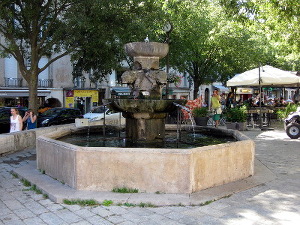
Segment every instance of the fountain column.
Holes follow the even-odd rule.
[[[159,60],[167,55],[169,48],[168,44],[153,42],[133,42],[125,45],[125,50],[127,54],[133,58],[134,64],[134,70],[124,72],[122,76],[122,82],[127,84],[131,89],[132,95],[132,99],[110,99],[110,107],[117,111],[123,112],[123,115],[126,119],[126,136],[135,142],[151,142],[162,141],[165,136],[165,119],[168,113],[175,110],[174,102],[181,103],[184,101],[180,100],[170,100],[162,99],[162,88],[167,84],[167,74],[165,71],[159,70]]]

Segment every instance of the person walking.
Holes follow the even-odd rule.
[[[19,110],[17,108],[13,108],[11,109],[10,126],[10,133],[21,131],[22,131],[23,126],[23,122],[22,118],[19,114]]]
[[[213,92],[213,94],[211,100],[211,108],[213,111],[214,112],[213,119],[215,122],[215,127],[218,127],[220,122],[221,112],[222,114],[221,104],[220,102],[221,98],[218,92],[218,89],[215,89]]]
[[[27,121],[26,122],[27,126],[27,130],[34,129],[37,127],[37,117],[31,109],[29,109],[25,114],[23,118],[23,122]]]

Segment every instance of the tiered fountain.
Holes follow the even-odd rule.
[[[167,113],[176,110],[174,103],[178,104],[179,103],[183,104],[185,100],[170,100],[162,99],[162,88],[167,82],[167,73],[163,71],[159,70],[159,60],[167,55],[169,48],[167,44],[152,42],[134,42],[125,45],[125,50],[128,55],[133,57],[134,61],[134,70],[125,72],[122,76],[122,82],[128,84],[132,91],[133,99],[109,99],[110,107],[115,110],[123,113],[123,115],[126,119],[126,136],[136,142],[145,142],[162,141],[165,137],[165,120]]]
[[[237,131],[211,128],[204,128],[209,132],[218,135],[230,135],[239,141],[202,147],[182,148],[140,148],[108,147],[82,147],[60,141],[58,138],[77,132],[81,128],[74,128],[55,132],[37,138],[37,167],[48,175],[78,190],[110,191],[114,188],[122,187],[135,188],[148,193],[190,193],[248,177],[254,173],[254,143],[245,136]],[[130,43],[125,46],[127,54],[134,57],[135,70],[123,73],[122,80],[132,87],[133,99],[112,99],[108,100],[111,107],[123,113],[126,118],[126,136],[137,142],[153,142],[162,141],[165,135],[165,119],[167,112],[172,111],[179,100],[162,100],[162,88],[167,80],[167,74],[159,69],[159,59],[165,56],[168,52],[168,44],[148,42],[149,43]]]

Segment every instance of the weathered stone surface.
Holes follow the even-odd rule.
[[[222,144],[191,149],[169,149],[121,148],[95,147],[80,147],[65,143],[52,139],[62,134],[57,132],[50,135],[38,138],[37,153],[38,169],[45,170],[47,174],[79,190],[87,190],[110,191],[114,188],[119,187],[136,188],[142,191],[152,193],[156,192],[167,193],[190,193],[245,178],[253,175],[254,167],[254,146],[253,142],[237,131],[220,130],[220,132],[229,133],[239,138],[238,142]],[[217,133],[217,129],[207,128],[212,130]]]

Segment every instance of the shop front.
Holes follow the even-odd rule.
[[[4,89],[0,90],[0,106],[3,107],[3,106],[10,107],[28,107],[29,103],[29,90],[23,89],[19,90],[13,89]],[[38,90],[38,105],[40,106],[44,105],[45,101],[45,99],[51,95],[51,91],[49,90]]]
[[[84,89],[86,90],[65,90],[65,107],[70,108],[79,108],[83,114],[90,111],[92,108],[98,106],[99,102],[101,102],[100,98],[98,97],[102,95],[101,94],[99,95],[99,90],[88,90]]]
[[[239,100],[240,99],[242,102],[252,97],[252,96],[254,92],[253,88],[237,88],[236,91],[236,93],[239,97],[239,99],[236,100]]]

